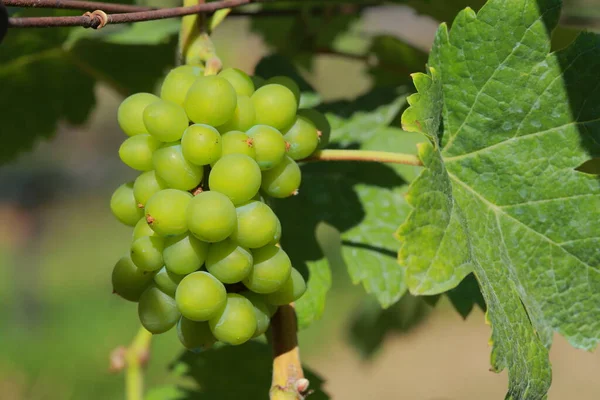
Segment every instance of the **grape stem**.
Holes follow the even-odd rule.
[[[355,161],[368,162],[391,163],[420,166],[424,165],[416,155],[391,152],[359,150],[351,150],[333,149],[319,151],[307,158],[299,161],[305,162],[324,161]]]
[[[111,364],[110,369],[113,373],[125,369],[126,400],[143,400],[144,396],[144,382],[143,367],[147,364],[149,357],[152,334],[141,326],[138,332],[128,348],[120,347],[115,350],[111,355]]]
[[[297,336],[297,324],[296,315],[293,303],[292,304],[280,307],[272,319],[271,324],[271,340],[273,352],[273,368],[272,383],[270,391],[270,400],[279,400],[290,399],[290,395],[295,395],[297,399],[302,399],[306,393],[308,388],[308,382],[304,377],[302,366],[300,360],[299,350]]]

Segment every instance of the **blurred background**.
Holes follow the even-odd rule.
[[[117,150],[124,137],[116,124],[116,109],[123,98],[101,83],[95,87],[96,105],[91,116],[81,127],[61,123],[53,140],[38,142],[30,153],[23,154],[0,170],[0,400],[123,399],[123,376],[108,373],[109,354],[116,346],[128,344],[138,328],[136,306],[111,294],[110,274],[115,261],[128,249],[131,232],[112,217],[108,205],[111,192],[121,183],[137,175],[119,161]],[[444,296],[434,308],[409,297],[388,312],[395,313],[394,324],[360,320],[359,315],[373,306],[361,287],[353,286],[344,268],[334,268],[333,283],[324,317],[299,335],[303,360],[325,380],[324,388],[334,399],[390,399],[433,400],[502,399],[506,391],[507,375],[489,372],[489,326],[485,325],[483,312],[477,307],[463,320]],[[600,399],[600,353],[592,354],[573,349],[558,335],[551,352],[554,380],[549,399]],[[368,91],[375,79],[362,58],[343,57],[323,51],[302,74],[327,101],[351,99]],[[351,28],[357,35],[366,37],[383,34],[398,36],[418,50],[428,51],[439,21],[419,14],[407,4],[366,9]],[[257,62],[271,51],[272,43],[266,43],[247,17],[229,18],[215,33],[215,43],[226,66],[235,66],[251,74]],[[155,338],[146,379],[154,387],[174,381],[166,368],[182,350],[173,331]],[[600,15],[600,2],[595,0],[567,1],[563,26],[597,28]],[[364,340],[357,345],[355,336],[365,332],[386,335],[380,348]],[[477,8],[482,2],[463,2]],[[3,96],[3,82],[0,74],[0,96]],[[415,314],[420,323],[412,326]]]

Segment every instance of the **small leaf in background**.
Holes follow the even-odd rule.
[[[375,64],[369,67],[369,74],[373,77],[375,85],[382,86],[395,86],[403,84],[410,84],[410,73],[423,69],[427,61],[427,54],[421,50],[406,43],[396,37],[388,35],[381,35],[373,38],[371,44],[368,54],[376,60]]]
[[[298,85],[301,91],[300,108],[312,108],[317,106],[321,101],[320,96],[300,74],[293,64],[289,60],[289,59],[279,54],[273,54],[262,59],[255,68],[255,74],[265,79],[268,79],[277,76],[286,76],[293,79]]]
[[[193,380],[195,387],[162,387],[158,389],[158,394],[154,393],[146,400],[164,400],[158,395],[166,393],[168,400],[221,400],[264,399],[268,398],[272,371],[272,353],[270,347],[266,344],[255,341],[251,341],[239,346],[222,346],[199,353],[185,352],[170,368],[183,371],[184,378]],[[329,398],[323,390],[323,379],[306,367],[303,367],[305,376],[310,382],[310,389],[315,391],[308,398],[318,400],[325,400]]]
[[[459,285],[445,293],[448,298],[455,309],[463,318],[467,318],[475,306],[478,306],[484,313],[487,309],[486,305],[477,281],[473,274],[468,274],[459,284]]]
[[[383,344],[384,340],[391,335],[399,335],[408,333],[422,322],[428,315],[430,308],[422,298],[406,294],[397,302],[392,306],[386,309],[381,309],[381,305],[377,302],[368,298],[364,300],[352,317],[348,334],[350,342],[359,352],[363,358],[369,358],[373,357]]]
[[[551,381],[551,372],[547,349],[555,332],[562,334],[573,346],[592,350],[600,340],[600,282],[598,248],[600,244],[600,181],[597,176],[577,171],[580,165],[600,154],[599,95],[600,35],[581,34],[569,47],[557,53],[549,53],[551,46],[549,35],[559,19],[560,0],[490,0],[477,14],[469,8],[458,15],[450,32],[444,24],[439,28],[429,61],[430,75],[415,74],[415,84],[419,93],[408,98],[411,106],[402,117],[406,129],[423,132],[431,141],[420,148],[420,155],[427,169],[412,184],[407,198],[414,210],[398,232],[403,243],[399,259],[406,268],[407,283],[413,294],[433,294],[453,288],[468,272],[474,271],[487,305],[487,315],[492,327],[492,365],[494,370],[508,369],[509,387],[507,398],[519,399],[545,398]],[[454,306],[466,313],[471,306],[461,301]]]

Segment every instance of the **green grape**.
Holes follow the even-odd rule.
[[[296,194],[301,182],[301,172],[297,163],[289,157],[287,155],[283,161],[272,169],[267,171],[263,171],[261,187],[265,193],[272,197],[279,198],[284,198]]]
[[[154,276],[154,273],[142,270],[136,267],[131,259],[128,255],[121,258],[116,264],[112,272],[112,284],[114,293],[129,301],[137,302],[143,292],[150,284]]]
[[[261,170],[268,170],[274,167],[281,162],[286,153],[286,143],[281,133],[276,129],[270,126],[264,125],[256,125],[247,131],[247,135],[253,140],[253,144],[256,154],[255,159]]]
[[[256,155],[252,140],[249,136],[242,132],[238,131],[229,131],[221,136],[222,148],[222,157],[231,154],[243,154],[248,156],[254,159]]]
[[[215,191],[207,191],[199,194],[192,199],[187,209],[187,220],[188,228],[197,238],[206,242],[212,243],[221,241],[229,237],[235,228],[236,222],[236,214],[234,206],[227,196]]]
[[[143,215],[143,209],[138,207],[133,191],[133,181],[120,186],[116,189],[111,198],[110,203],[110,207],[112,212],[119,221],[124,224],[130,226],[135,226],[139,220]]]
[[[293,126],[285,133],[283,137],[290,145],[288,151],[288,156],[295,160],[301,160],[311,155],[317,148],[319,144],[319,138],[317,130],[313,123],[307,118],[302,116],[298,116]]]
[[[319,144],[318,148],[321,149],[325,148],[329,142],[331,131],[331,127],[325,115],[314,109],[298,109],[298,115],[302,116],[310,120],[318,130],[319,138]]]
[[[153,158],[153,163],[156,175],[164,181],[171,188],[183,190],[190,190],[198,186],[203,177],[203,169],[193,164],[186,160],[182,152],[181,146],[178,141],[173,143],[167,144],[155,151]]]
[[[194,351],[200,351],[212,347],[215,343],[217,341],[210,329],[208,322],[202,321],[192,321],[182,316],[177,325],[177,330],[178,338],[185,348]]]
[[[257,327],[253,337],[257,337],[265,333],[269,327],[271,314],[271,310],[269,306],[265,301],[264,296],[254,293],[250,291],[245,291],[240,294],[249,300],[252,304],[254,308],[255,316],[257,323]]]
[[[159,269],[164,265],[162,253],[164,248],[164,238],[156,236],[145,236],[135,240],[132,244],[130,254],[132,260],[137,267],[146,271],[154,271]]]
[[[161,179],[156,176],[155,171],[147,171],[138,176],[134,182],[133,188],[133,192],[136,202],[144,207],[150,197],[159,191],[168,188],[167,184]]]
[[[150,93],[137,93],[126,98],[120,105],[118,109],[118,123],[122,130],[129,136],[148,133],[143,121],[143,112],[146,107],[160,98]]]
[[[250,78],[252,81],[254,85],[255,90],[259,89],[260,87],[264,86],[265,82],[266,82],[264,78],[260,77],[261,76],[253,75],[255,76],[250,76]]]
[[[300,104],[300,100],[301,94],[300,89],[295,81],[289,77],[285,76],[277,76],[271,78],[266,81],[266,84],[278,84],[286,87],[293,93],[295,98],[298,105]]]
[[[224,78],[217,76],[206,76],[198,78],[188,91],[184,104],[185,109],[189,119],[196,123],[208,124],[214,127],[222,125],[232,118],[236,109],[237,99],[236,93],[232,85]]]
[[[236,205],[242,204],[253,198],[259,190],[261,179],[260,169],[257,163],[251,158],[245,155],[239,154],[230,154],[217,161],[211,171],[209,178],[209,185],[210,189],[224,194]]]
[[[283,285],[282,287],[275,292],[271,293],[266,296],[267,302],[274,305],[285,305],[293,302],[299,299],[306,291],[306,283],[302,275],[294,268],[292,268],[290,276]]]
[[[199,77],[203,76],[204,70],[203,66],[191,65],[185,65],[174,68],[170,71],[162,83],[160,97],[164,100],[172,102],[182,106],[184,105],[185,98],[189,89],[196,80]]]
[[[231,284],[239,282],[246,278],[252,269],[253,261],[252,255],[250,251],[242,247],[232,240],[226,239],[226,240],[216,243],[210,245],[206,261],[206,269],[214,276],[222,282],[227,284]]]
[[[154,151],[160,147],[161,143],[150,135],[148,134],[138,134],[127,139],[122,143],[119,149],[119,158],[128,166],[139,171],[149,171],[153,169],[152,160]]]
[[[256,124],[262,124],[271,126],[281,131],[287,130],[294,122],[297,109],[296,99],[293,93],[286,87],[278,84],[268,84],[255,91],[251,98],[256,112]]]
[[[166,267],[162,267],[154,276],[154,282],[157,287],[163,292],[167,294],[172,297],[175,297],[176,290],[178,285],[185,276],[175,274],[167,270]]]
[[[269,244],[274,245],[276,245],[280,242],[282,234],[282,227],[279,218],[277,218],[277,225],[275,233],[273,239]]]
[[[251,100],[248,96],[238,96],[236,109],[232,118],[222,125],[218,127],[219,132],[223,133],[236,130],[245,131],[254,125],[255,121],[255,113],[254,106]]]
[[[147,222],[146,217],[142,217],[135,226],[134,228],[132,237],[133,237],[132,241],[134,241],[142,237],[147,236],[160,236],[149,226]]]
[[[163,253],[163,257],[166,268],[173,273],[181,275],[185,275],[193,272],[199,269],[205,262],[208,250],[208,243],[202,241],[189,234],[181,235],[167,238],[165,242],[165,247]]]
[[[226,68],[217,75],[227,80],[231,84],[238,95],[243,96],[251,96],[254,92],[254,84],[251,78],[244,72],[236,68]]]
[[[188,119],[185,111],[182,106],[173,102],[160,100],[147,106],[144,111],[143,116],[143,120],[148,132],[156,139],[162,142],[173,142],[181,139],[184,132],[188,126]]]
[[[194,321],[206,321],[217,315],[225,306],[227,298],[226,290],[223,284],[212,275],[203,271],[190,273],[180,282],[176,292],[176,297],[177,305],[183,316]]]
[[[173,298],[163,292],[154,285],[144,291],[139,300],[138,309],[138,314],[141,324],[150,332],[154,334],[158,334],[166,332],[175,326],[181,315]]]
[[[165,189],[154,194],[148,201],[146,205],[146,218],[150,227],[158,234],[162,236],[180,235],[187,231],[186,214],[186,209],[193,196],[187,192],[174,189]]]
[[[259,201],[253,200],[236,208],[237,218],[237,224],[236,228],[230,238],[237,242],[241,246],[249,248],[260,248],[272,242],[275,238],[277,232],[278,218],[269,206]]]
[[[251,339],[256,331],[257,327],[257,321],[255,315],[254,308],[251,302],[241,295],[235,293],[227,294],[226,306],[220,310],[218,314],[209,320],[209,325],[212,332],[216,339],[225,343],[232,345],[239,345]]]
[[[208,125],[198,124],[190,125],[186,130],[181,141],[181,147],[183,155],[189,162],[199,166],[209,165],[217,161],[221,156],[222,147],[221,142],[221,137],[218,131],[214,128]]]
[[[246,287],[255,293],[268,294],[276,291],[284,285],[291,273],[291,262],[287,254],[281,248],[271,245],[266,246],[252,251],[254,262],[254,267],[251,273],[243,282]]]

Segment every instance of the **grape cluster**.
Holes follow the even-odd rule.
[[[218,341],[236,346],[265,333],[278,306],[297,300],[306,290],[305,280],[293,266],[286,252],[278,246],[281,235],[281,222],[266,202],[269,197],[284,198],[296,194],[302,177],[296,161],[306,158],[326,143],[330,129],[324,116],[314,110],[298,109],[300,92],[295,82],[287,77],[278,77],[265,81],[236,69],[225,69],[217,75],[205,76],[202,66],[181,66],[170,71],[162,84],[160,97],[147,93],[134,94],[123,101],[118,110],[118,124],[128,136],[119,149],[120,158],[127,166],[142,172],[135,181],[124,184],[115,191],[111,199],[111,212],[123,223],[134,227],[130,253],[119,260],[111,273],[114,291],[127,300],[138,302],[138,314],[143,327],[155,334],[163,333],[177,325],[177,333],[184,346],[191,349],[204,348]]]

